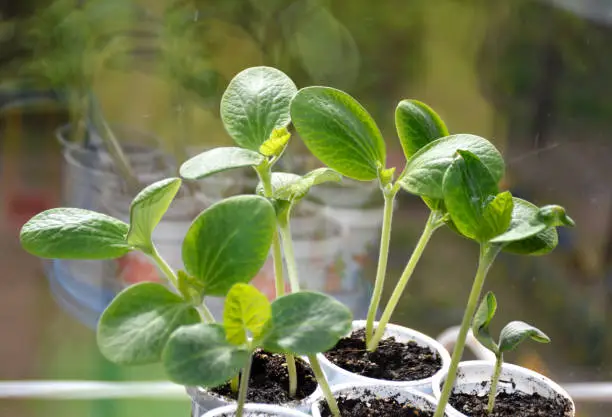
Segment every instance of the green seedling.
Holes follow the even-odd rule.
[[[479,157],[469,151],[459,149],[443,177],[443,188],[444,204],[449,214],[448,224],[456,231],[479,244],[480,252],[478,267],[469,296],[448,373],[434,417],[441,417],[448,401],[455,380],[458,367],[463,352],[468,331],[489,270],[500,251],[526,255],[541,255],[551,252],[558,244],[557,226],[574,226],[574,222],[561,206],[551,205],[540,208],[524,200],[514,197],[508,191],[499,193],[496,179]]]
[[[270,304],[265,296],[252,286],[245,284],[235,284],[226,297],[223,324],[202,323],[183,327],[172,334],[163,353],[163,364],[172,381],[182,384],[215,387],[234,379],[240,373],[237,416],[241,416],[246,399],[252,358],[255,349],[262,348],[269,352],[297,355],[305,355],[312,361],[316,354],[332,347],[350,329],[352,317],[350,311],[343,305],[329,296],[314,292],[299,292],[280,297]],[[315,362],[312,368],[327,400],[331,402],[334,416],[340,416],[337,405],[321,369]]]
[[[195,219],[186,234],[182,248],[182,256],[185,269],[175,273],[158,252],[152,238],[153,231],[170,205],[181,185],[180,178],[170,178],[152,184],[139,193],[131,204],[130,225],[109,216],[91,211],[73,208],[50,209],[35,216],[23,226],[20,237],[22,245],[28,252],[43,258],[68,259],[114,259],[137,249],[152,258],[168,279],[170,287],[157,283],[142,283],[131,286],[119,293],[102,314],[97,328],[97,342],[102,354],[112,362],[124,365],[135,365],[159,362],[165,345],[173,332],[183,326],[203,322],[211,323],[215,321],[204,301],[205,296],[225,296],[234,284],[247,283],[256,275],[266,260],[275,230],[275,213],[271,202],[259,196],[239,196],[229,198],[211,206]]]
[[[427,105],[415,100],[402,100],[397,107],[395,117],[398,136],[407,161],[404,169],[396,178],[395,167],[386,167],[386,145],[381,133],[375,122],[363,106],[345,92],[327,87],[307,87],[298,92],[291,104],[291,116],[296,129],[306,146],[321,161],[344,176],[361,181],[378,181],[384,198],[384,205],[379,257],[373,293],[367,315],[366,336],[367,348],[371,351],[376,350],[386,327],[413,272],[426,246],[434,232],[448,221],[448,213],[443,202],[442,180],[445,172],[452,162],[456,149],[468,149],[480,157],[497,182],[501,179],[504,169],[504,162],[499,152],[491,143],[480,137],[466,134],[449,136],[449,132],[441,118]],[[381,316],[378,327],[374,332],[374,323],[383,292],[389,249],[394,201],[400,189],[421,197],[430,209],[430,214],[423,232]]]
[[[495,403],[497,388],[503,364],[503,353],[514,350],[524,341],[530,339],[539,343],[550,343],[550,338],[540,330],[528,324],[521,321],[513,321],[506,325],[501,331],[499,341],[495,342],[490,333],[489,326],[495,314],[497,307],[496,297],[492,292],[488,292],[483,299],[474,317],[472,325],[473,334],[482,345],[495,354],[496,360],[494,371],[491,381],[487,410],[489,415],[492,413]]]
[[[341,180],[340,174],[328,168],[314,170],[303,176],[289,173],[273,173],[272,169],[287,148],[291,135],[287,128],[291,121],[290,104],[297,91],[297,87],[287,75],[277,69],[269,67],[254,67],[245,70],[236,75],[229,84],[222,98],[220,111],[222,120],[226,130],[238,146],[216,148],[197,155],[181,165],[180,173],[183,178],[190,180],[198,180],[226,170],[248,167],[253,167],[260,180],[256,192],[274,202],[277,213],[278,232],[274,235],[272,246],[276,293],[279,298],[284,294],[283,260],[282,255],[283,248],[291,291],[298,292],[300,288],[289,222],[292,209],[308,192],[311,187],[324,182]],[[297,389],[297,377],[294,358],[287,357],[290,380],[289,393],[293,397]]]

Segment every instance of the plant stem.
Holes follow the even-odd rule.
[[[316,355],[309,355],[308,358],[316,379],[318,383],[327,402],[331,412],[334,417],[341,417],[341,416],[337,402],[331,390],[325,375],[322,370],[319,362]]]
[[[297,266],[295,256],[289,219],[290,215],[290,208],[285,213],[283,218],[279,220],[281,239],[285,256],[285,259],[287,266],[288,275],[292,293],[299,292],[300,288]]]
[[[416,266],[420,259],[425,248],[434,232],[443,224],[437,211],[431,211],[425,227],[405,268],[385,308],[374,335],[368,343],[367,348],[370,351],[375,351],[380,341],[384,334],[385,329],[402,295],[409,280],[413,273]]]
[[[149,252],[149,256],[155,261],[157,265],[161,270],[170,282],[174,287],[177,291],[179,287],[178,282],[178,278],[173,270],[161,256],[157,250],[155,246],[152,245],[152,250]]]
[[[503,358],[503,354],[499,353],[496,359],[494,373],[492,377],[490,390],[489,394],[487,410],[488,414],[491,414],[494,408],[498,384],[502,368]]]
[[[242,417],[245,403],[247,398],[247,394],[250,375],[253,353],[252,355],[252,351],[248,356],[248,358],[240,376],[240,383],[237,404],[236,417]]]
[[[205,322],[214,323],[215,323],[215,319],[208,307],[203,303],[197,307],[198,312],[199,312],[201,317],[203,318]]]
[[[285,287],[281,243],[281,239],[279,235],[278,227],[274,233],[272,245],[273,262],[274,268],[276,296],[279,297],[285,294]],[[294,355],[285,355],[287,364],[289,383],[289,395],[291,398],[295,397],[297,390],[297,373]],[[273,193],[271,180],[271,164],[261,169],[255,169],[263,185],[265,197],[271,198]],[[277,218],[277,224],[279,223]]]
[[[236,376],[230,380],[230,387],[232,392],[234,393],[238,392],[239,386],[239,377],[238,375]]]
[[[472,287],[462,321],[458,337],[454,348],[450,366],[436,410],[434,417],[443,417],[445,409],[455,382],[458,366],[463,353],[468,331],[479,300],[482,289],[489,269],[500,249],[499,247],[486,244],[481,244],[478,269]]]
[[[373,327],[383,290],[388,258],[389,245],[390,241],[393,205],[397,189],[390,192],[384,191],[384,209],[383,220],[380,243],[380,247],[377,271],[375,281],[373,292],[368,312],[366,326],[366,341],[369,346],[373,333]]]

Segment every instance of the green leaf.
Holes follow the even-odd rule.
[[[474,135],[464,134],[459,134],[438,139],[424,146],[409,159],[403,173],[398,180],[401,186],[408,192],[433,199],[444,199],[443,178],[447,170],[454,160],[457,150],[464,150],[473,153],[487,167],[496,184],[500,181],[504,173],[504,161],[498,150],[486,139]]]
[[[228,341],[223,327],[219,324],[194,324],[196,325],[181,327],[172,334],[163,352],[162,358],[165,371],[170,380],[176,383],[189,386],[195,386],[214,387],[219,386],[238,374],[239,370],[245,365],[249,352],[244,348],[235,346]]]
[[[66,259],[111,259],[120,257],[133,250],[126,240],[129,227],[126,223],[112,217],[99,213],[87,210],[75,208],[57,208],[42,212],[30,219],[22,228],[20,234],[20,240],[24,249],[32,254],[43,258]]]
[[[258,153],[250,150],[236,147],[219,147],[202,153],[194,157],[183,163],[180,169],[180,173],[181,177],[191,180],[201,179],[213,174],[227,170],[252,166],[259,166],[266,158]]]
[[[181,183],[181,178],[169,178],[157,182],[150,185],[141,191],[133,200],[130,207],[130,228],[127,237],[127,243],[142,250],[146,253],[150,253],[153,251],[152,238],[153,231],[164,215],[179,190]]]
[[[281,128],[274,129],[270,137],[259,147],[259,152],[265,156],[269,157],[280,156],[285,149],[291,137],[290,133],[285,126]]]
[[[299,175],[291,173],[277,172],[272,172],[270,180],[272,188],[272,197],[278,199],[277,194],[279,189],[283,189],[289,187],[294,184],[298,182],[302,177]],[[256,193],[262,196],[264,195],[264,191],[263,184],[259,182],[256,188]]]
[[[497,303],[495,295],[491,292],[488,292],[483,299],[473,319],[472,326],[472,331],[477,340],[488,349],[497,354],[498,348],[490,333],[489,326],[495,314],[497,307]]]
[[[205,295],[214,296],[225,296],[232,286],[237,283],[248,283],[259,271],[267,259],[276,225],[275,211],[271,203],[263,197],[251,195],[229,197],[211,206],[196,218],[187,233],[183,242],[182,255],[186,271],[202,283]]]
[[[229,134],[239,146],[255,151],[259,151],[260,146],[269,138],[275,128],[287,127],[291,120],[289,112],[290,103],[297,91],[295,84],[288,76],[279,70],[271,67],[260,66],[246,69],[235,76],[229,84],[221,100],[221,118],[226,129]]]
[[[530,339],[540,343],[549,343],[550,339],[547,335],[538,329],[528,324],[521,321],[513,321],[503,328],[500,334],[500,344],[499,346],[500,352],[505,352],[513,350],[526,339]]]
[[[546,223],[539,218],[540,209],[536,206],[524,200],[513,197],[513,207],[511,223],[507,231],[491,240],[491,243],[503,244],[503,251],[519,254],[530,255],[540,255],[548,253],[554,249],[558,243],[558,237],[556,228],[547,226]]]
[[[281,353],[290,353],[298,355],[311,355],[328,350],[334,346],[340,338],[346,336],[350,331],[351,327],[352,315],[349,309],[333,298],[325,294],[304,291],[277,298],[272,304],[272,316],[266,325],[264,347],[267,351]]]
[[[507,191],[499,194],[484,207],[483,216],[481,227],[482,239],[487,241],[505,232],[510,225],[513,208],[513,201],[511,193]]]
[[[235,345],[240,345],[246,343],[249,335],[256,339],[260,336],[264,326],[271,315],[271,308],[267,297],[251,285],[243,284],[236,284],[230,290],[227,295],[224,306],[223,321],[227,339],[231,343]]]
[[[304,197],[313,186],[319,185],[328,182],[339,182],[343,179],[339,173],[329,168],[318,168],[302,176],[290,173],[274,172],[271,176],[272,192],[272,197],[278,200],[297,201]],[[263,186],[260,182],[255,190],[259,195],[263,195]]]
[[[407,159],[411,158],[417,151],[426,145],[435,140],[449,135],[447,127],[435,111],[425,104],[418,100],[401,100],[396,109],[395,116],[396,127],[404,153]]]
[[[291,115],[295,128],[310,151],[321,161],[326,165],[347,177],[368,182],[377,178],[379,170],[384,168],[386,156],[385,143],[379,129],[370,115],[356,100],[346,93],[333,88],[316,86],[302,89],[298,92],[291,104]]]
[[[575,222],[567,214],[565,209],[558,205],[547,205],[539,209],[538,215],[538,219],[545,223],[548,227],[556,227],[560,226],[575,227]]]
[[[153,283],[140,283],[127,288],[119,293],[102,314],[99,321],[97,331],[97,341],[100,351],[106,358],[115,363],[127,365],[133,365],[153,363],[159,361],[165,345],[172,332],[181,326],[193,324],[200,322],[200,317],[196,309],[179,296],[173,293],[161,284]]]
[[[179,292],[184,298],[186,300],[190,302],[194,305],[199,305],[203,302],[202,297],[204,290],[202,283],[182,270],[178,270],[177,274],[178,288]]]
[[[458,150],[457,155],[445,174],[443,181],[444,193],[444,202],[454,224],[462,235],[480,242],[486,241],[487,232],[483,229],[483,215],[486,205],[496,197],[498,191],[496,182],[484,164],[475,155],[468,151]]]

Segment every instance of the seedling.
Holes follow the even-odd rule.
[[[460,330],[453,353],[449,370],[434,417],[441,417],[450,396],[470,325],[488,272],[496,257],[502,250],[516,254],[531,255],[540,255],[548,253],[558,245],[557,226],[574,226],[574,222],[561,206],[551,205],[539,208],[529,202],[511,196],[510,192],[499,192],[496,181],[482,161],[473,153],[463,150],[458,150],[450,166],[444,174],[443,183],[444,204],[449,214],[449,225],[464,236],[477,242],[480,247],[479,263],[462,321]]]
[[[474,335],[481,344],[495,354],[496,360],[494,371],[491,381],[487,410],[488,414],[492,413],[495,403],[497,388],[503,364],[503,353],[517,349],[519,344],[528,339],[541,343],[549,343],[550,340],[548,336],[538,329],[528,324],[521,321],[513,321],[508,324],[501,330],[499,342],[495,342],[492,337],[489,330],[489,326],[495,314],[497,307],[496,297],[492,292],[488,292],[482,301],[474,317],[472,325],[472,330]]]
[[[197,180],[227,170],[248,167],[252,167],[258,175],[260,182],[257,188],[257,193],[274,201],[277,214],[278,231],[274,235],[272,248],[277,298],[285,293],[281,244],[284,251],[291,291],[296,293],[300,288],[289,222],[292,209],[308,192],[312,186],[328,181],[340,181],[341,177],[338,173],[328,168],[314,170],[303,176],[287,173],[273,173],[272,168],[282,156],[289,142],[291,135],[287,128],[291,121],[289,110],[290,103],[297,91],[295,84],[285,73],[270,67],[254,67],[245,70],[236,75],[227,88],[221,102],[221,117],[227,132],[238,146],[216,148],[197,155],[181,165],[180,174],[184,179]],[[287,360],[290,380],[289,395],[294,397],[297,387],[297,377],[294,359],[288,355]],[[310,366],[319,366],[316,357]]]
[[[314,292],[300,292],[279,297],[271,305],[265,296],[252,286],[245,284],[236,284],[229,290],[225,303],[223,324],[197,324],[183,327],[172,334],[163,353],[164,366],[171,380],[180,384],[213,387],[223,384],[240,373],[240,383],[236,415],[240,417],[246,400],[252,356],[256,348],[262,348],[269,352],[308,356],[310,361],[319,353],[330,348],[350,329],[351,313],[345,306],[327,295]],[[320,367],[315,364],[312,368],[327,399],[331,401],[335,416],[339,416],[338,408]]]
[[[152,239],[153,230],[169,207],[181,185],[180,178],[170,178],[152,184],[139,193],[131,204],[129,225],[113,217],[87,210],[72,208],[51,209],[35,216],[23,226],[20,237],[22,245],[28,252],[43,258],[66,259],[111,259],[120,257],[136,249],[151,257],[164,273],[174,291],[159,283],[143,283],[127,287],[111,302],[102,315],[98,324],[97,341],[102,354],[112,362],[125,365],[135,365],[159,362],[165,345],[172,332],[183,326],[201,322],[214,322],[214,318],[203,301],[205,296],[225,296],[235,283],[248,283],[262,267],[268,255],[275,227],[275,215],[273,207],[266,199],[258,196],[240,196],[229,198],[209,207],[194,220],[185,237],[182,248],[182,254],[185,270],[175,273],[158,252]]]

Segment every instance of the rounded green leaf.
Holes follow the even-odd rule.
[[[491,292],[488,292],[483,299],[479,307],[474,316],[472,324],[472,331],[476,339],[485,347],[495,353],[497,353],[498,349],[497,345],[494,341],[490,333],[489,326],[495,314],[497,307],[497,303],[495,295]]]
[[[304,291],[277,298],[272,304],[272,316],[266,327],[264,343],[264,349],[272,352],[302,355],[311,355],[328,350],[334,346],[340,338],[345,336],[350,332],[352,317],[350,310],[340,302],[325,294]]]
[[[126,223],[112,217],[99,213],[87,210],[75,208],[57,208],[42,212],[31,219],[22,227],[20,234],[20,240],[24,249],[32,254],[43,258],[64,259],[111,259],[120,257],[133,250],[126,240],[129,227]]]
[[[180,178],[169,178],[157,182],[150,185],[141,191],[131,203],[130,212],[130,228],[127,237],[127,243],[148,253],[151,252],[153,247],[151,238],[153,231],[169,207],[172,201],[178,192],[182,183]]]
[[[258,151],[260,147],[270,136],[275,128],[286,127],[291,121],[289,110],[291,100],[297,92],[297,88],[291,79],[285,74],[279,70],[271,67],[260,66],[246,69],[235,76],[229,84],[221,100],[221,117],[226,130],[238,145],[253,151]]]
[[[300,90],[291,103],[291,115],[294,126],[307,147],[316,157],[326,165],[343,175],[357,180],[368,181],[378,178],[379,169],[384,168],[386,156],[385,143],[378,127],[367,111],[352,97],[346,93],[339,90],[327,87],[309,87]]]
[[[183,163],[180,169],[180,173],[181,177],[191,180],[196,180],[201,179],[216,173],[232,169],[259,165],[265,160],[264,156],[251,150],[235,147],[219,147],[199,154]]]
[[[455,158],[443,178],[444,200],[445,206],[454,224],[462,235],[480,242],[486,241],[484,228],[483,215],[486,206],[498,193],[497,183],[485,165],[479,160],[477,156],[468,151],[458,150]]]
[[[220,385],[237,375],[240,369],[245,365],[249,352],[242,348],[231,344],[227,339],[223,327],[219,324],[197,324],[181,327],[172,334],[163,352],[162,358],[165,371],[170,380],[179,384],[193,386],[215,387]]]
[[[443,178],[447,170],[453,161],[458,150],[464,150],[473,153],[487,168],[496,183],[500,181],[504,173],[505,166],[502,156],[492,143],[485,139],[474,135],[466,134],[459,134],[438,139],[424,146],[411,157],[398,181],[405,190],[416,195],[429,197],[431,199],[444,199]]]
[[[449,135],[448,129],[444,123],[434,110],[424,103],[419,101],[406,99],[401,101],[396,108],[395,117],[396,129],[405,155],[408,160],[411,157],[420,149],[431,142],[435,140]]]
[[[525,340],[530,339],[540,343],[550,343],[550,338],[540,330],[528,324],[521,321],[513,321],[503,328],[500,334],[500,341],[499,348],[500,352],[505,352],[513,350]]]
[[[519,198],[513,197],[513,208],[511,221],[508,230],[504,233],[492,239],[491,243],[503,244],[503,251],[519,254],[530,255],[540,255],[548,253],[554,249],[558,243],[558,235],[555,227],[548,227],[545,222],[538,218],[540,209],[533,204]]]
[[[141,283],[127,288],[117,295],[100,317],[97,330],[97,341],[100,351],[106,358],[115,363],[127,365],[135,365],[153,363],[159,361],[165,345],[172,332],[181,326],[193,324],[200,322],[200,317],[196,309],[181,297],[160,284],[154,283]]]
[[[209,207],[194,220],[184,239],[182,250],[182,256],[185,268],[189,275],[200,281],[204,289],[204,294],[211,296],[225,296],[232,286],[237,283],[248,283],[259,271],[267,259],[276,225],[275,211],[271,203],[261,196],[246,195],[228,198]]]
[[[271,314],[271,308],[267,297],[251,285],[243,284],[236,284],[230,290],[227,295],[224,306],[223,321],[227,339],[231,343],[237,345],[245,343],[250,335],[256,340],[260,335],[264,327]]]

